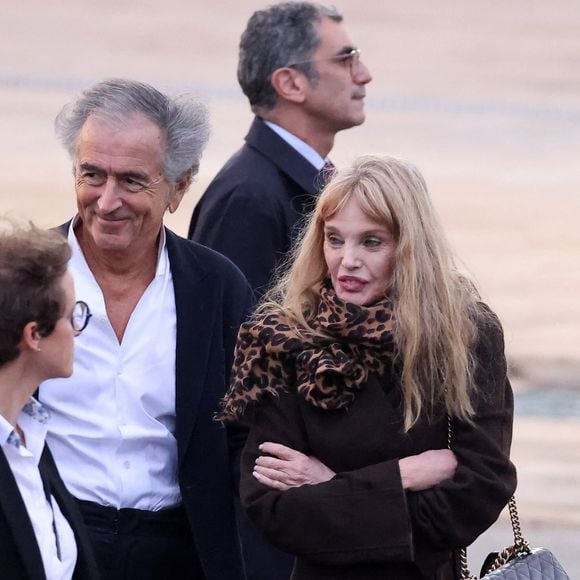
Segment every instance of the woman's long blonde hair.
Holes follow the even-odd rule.
[[[394,158],[368,155],[358,158],[350,168],[339,171],[323,191],[285,270],[258,309],[258,314],[274,308],[282,309],[298,326],[311,330],[309,319],[316,311],[320,299],[318,288],[328,273],[323,251],[325,221],[342,209],[350,199],[356,199],[364,213],[371,219],[387,226],[397,241],[392,279],[386,292],[393,302],[396,323],[394,333],[397,355],[402,362],[402,382],[405,430],[409,430],[423,412],[429,415],[436,405],[443,403],[449,414],[469,421],[474,411],[471,401],[474,364],[469,350],[476,337],[475,319],[479,315],[478,296],[472,284],[458,272],[441,226],[430,200],[424,178],[413,165]]]

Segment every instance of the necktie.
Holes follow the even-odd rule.
[[[330,160],[326,159],[324,165],[319,173],[319,181],[321,189],[326,186],[333,176],[336,170],[335,166]]]

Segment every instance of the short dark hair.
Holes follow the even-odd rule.
[[[38,229],[31,223],[27,227],[21,226],[12,221],[2,219],[0,223],[0,367],[19,356],[18,345],[21,341],[23,329],[28,322],[35,321],[38,326],[37,330],[40,336],[48,336],[54,329],[56,323],[63,314],[65,306],[65,296],[60,283],[67,270],[67,264],[71,254],[71,250],[66,239],[60,233]]]
[[[277,95],[271,83],[272,74],[278,69],[296,63],[310,60],[320,41],[316,27],[325,17],[340,23],[343,16],[334,8],[308,2],[285,2],[273,5],[266,9],[257,11],[251,16],[240,40],[238,70],[238,81],[254,112],[271,109],[276,105]],[[311,63],[300,64],[300,69],[312,83],[318,80],[316,69]]]
[[[107,79],[84,91],[78,98],[64,107],[58,115],[55,121],[56,134],[73,159],[75,157],[79,134],[89,116],[98,115],[122,123],[132,114],[137,112],[144,115],[159,127],[165,138],[166,147],[162,163],[164,175],[168,181],[175,183],[190,170],[193,177],[198,172],[201,155],[209,137],[209,118],[207,107],[196,98],[184,95],[176,98],[171,98],[149,85],[141,82],[125,79]]]

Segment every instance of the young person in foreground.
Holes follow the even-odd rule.
[[[296,556],[293,580],[450,579],[458,577],[458,550],[471,543],[494,522],[516,487],[515,469],[509,458],[513,416],[513,397],[507,376],[502,329],[495,315],[481,302],[474,286],[457,271],[420,173],[413,166],[392,158],[364,156],[334,177],[321,195],[294,256],[293,263],[250,320],[240,329],[231,386],[219,418],[227,421],[245,415],[252,425],[242,460],[241,498],[248,515],[273,545]],[[452,429],[451,451],[448,447],[448,420]]]
[[[73,369],[74,338],[79,335],[89,321],[90,313],[85,302],[75,302],[73,280],[66,267],[72,253],[67,241],[55,232],[20,227],[2,219],[0,223],[0,577],[4,580],[91,580],[99,578],[89,539],[76,504],[64,486],[45,441],[51,414],[32,396],[41,381],[51,378],[69,377]]]

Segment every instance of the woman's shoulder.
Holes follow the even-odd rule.
[[[505,366],[505,346],[503,330],[501,323],[497,315],[488,305],[483,302],[477,302],[474,316],[475,330],[475,338],[473,343],[472,350],[481,364],[489,365],[490,364]]]
[[[265,308],[261,308],[248,320],[241,325],[239,333],[238,344],[246,342],[258,348],[262,348],[271,355],[282,355],[300,349],[305,337],[305,331],[288,313],[278,306],[273,306]]]
[[[247,321],[241,325],[236,346],[229,390],[222,402],[222,411],[217,415],[220,420],[230,420],[245,415],[246,409],[259,404],[267,394],[276,397],[287,391],[292,382],[293,371],[292,362],[294,355],[302,349],[302,342],[296,333],[296,329],[282,309],[275,308],[267,309],[262,308]]]
[[[500,338],[501,336],[503,340],[503,330],[502,325],[498,316],[489,306],[489,305],[482,301],[478,301],[474,303],[472,314],[472,319],[475,325],[477,333],[477,338],[484,336]]]

